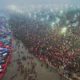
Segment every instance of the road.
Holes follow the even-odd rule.
[[[57,70],[53,69],[51,70],[53,71],[49,71],[49,67],[47,70],[45,63],[42,68],[41,65],[42,62],[36,58],[32,55],[33,54],[28,53],[27,48],[26,50],[24,46],[22,49],[23,44],[20,42],[20,46],[18,47],[16,44],[16,39],[14,42],[14,47],[13,51],[11,55],[12,55],[11,62],[13,63],[8,64],[7,70],[4,75],[2,79],[0,80],[11,80],[10,77],[16,74],[17,74],[17,78],[16,76],[13,80],[23,80],[23,79],[17,71],[17,67],[18,67],[15,61],[14,63],[13,60],[18,58],[20,56],[18,54],[22,51],[24,52],[20,57],[24,56],[22,55],[27,56],[33,56],[34,57],[34,60],[37,64],[36,68],[38,76],[36,80],[67,80],[59,75],[61,74],[58,74]],[[23,64],[27,64],[27,62],[25,61],[23,61]],[[19,52],[19,53],[17,52],[18,50]]]

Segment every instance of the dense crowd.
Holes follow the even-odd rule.
[[[48,9],[33,10],[33,12],[27,12],[27,14],[28,15],[19,14],[15,13],[10,15],[10,19],[9,23],[14,36],[15,37],[21,40],[30,53],[32,53],[38,58],[41,60],[43,60],[45,63],[55,67],[56,68],[60,71],[62,75],[66,75],[70,78],[76,78],[73,75],[75,72],[78,77],[80,76],[79,72],[80,72],[80,39],[80,9],[78,8],[72,9],[74,8],[69,8],[67,9],[56,11]],[[28,13],[30,14],[29,16]]]

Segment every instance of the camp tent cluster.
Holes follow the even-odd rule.
[[[7,65],[11,57],[11,55],[10,55],[12,51],[12,35],[10,31],[9,33],[8,26],[6,26],[7,20],[6,22],[6,18],[1,16],[0,19],[0,77],[1,79],[3,75],[6,70]]]

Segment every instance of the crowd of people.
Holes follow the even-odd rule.
[[[26,13],[28,14],[26,15],[20,14],[14,13],[16,14],[10,14],[10,19],[9,23],[11,27],[11,29],[13,33],[14,37],[21,40],[30,53],[34,54],[35,56],[41,60],[43,60],[46,64],[51,65],[51,66],[56,68],[62,75],[66,75],[69,79],[70,78],[78,80],[77,75],[79,78],[80,74],[80,36],[80,21],[79,23],[80,17],[80,9],[75,7],[70,8],[70,7],[68,8],[63,10],[55,11],[51,9],[46,9],[34,10],[31,12]],[[75,73],[76,77],[74,75]],[[28,13],[30,14],[29,16]]]

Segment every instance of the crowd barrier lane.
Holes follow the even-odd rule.
[[[49,66],[55,69],[57,69],[58,72],[61,76],[62,74],[62,77],[66,78],[68,80],[72,80],[72,79],[67,77],[64,73],[65,72],[62,72],[58,69],[50,64],[46,58],[46,60]]]
[[[56,69],[61,76],[62,74],[62,77],[67,79],[68,80],[74,80],[70,78],[65,74],[65,71],[62,71],[58,69],[58,68],[54,66],[49,63],[47,58],[44,57],[44,58],[37,55],[37,56],[34,54],[38,59],[42,61],[47,63],[48,65],[54,69]],[[76,76],[74,77],[78,79],[76,80],[80,80],[80,77]],[[29,52],[29,51],[28,50],[28,52]]]
[[[38,56],[35,55],[38,59],[42,61],[47,63],[48,65],[54,69],[56,69],[61,76],[62,74],[62,77],[67,79],[68,80],[74,80],[70,78],[65,74],[65,72],[60,70],[56,67],[52,65],[49,63],[47,58],[43,59],[45,58]],[[76,76],[75,78],[77,78],[77,80],[80,80],[80,78]],[[29,52],[29,51],[28,50],[28,52]]]
[[[62,76],[68,80],[74,80],[66,76],[65,72],[62,72],[58,69],[50,64],[46,58],[46,60],[49,66],[55,69],[57,69],[58,73],[61,74],[62,74]],[[76,79],[80,80],[80,76],[79,78],[76,74],[74,77],[74,78],[78,78]],[[64,74],[63,75],[63,73],[64,73]]]

